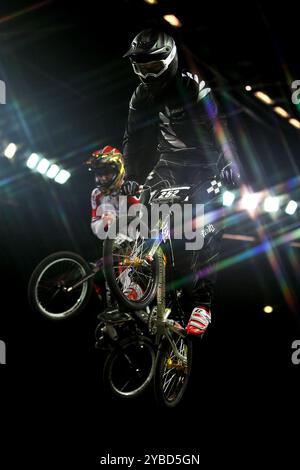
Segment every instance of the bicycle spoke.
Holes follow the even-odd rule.
[[[176,394],[176,390],[178,389],[179,382],[179,378],[177,374],[174,374],[174,379],[171,385],[168,396],[169,398],[170,399],[177,396],[178,392]]]
[[[135,271],[135,274],[139,276],[143,276],[151,280],[152,282],[152,276],[148,275],[147,275],[143,272],[139,271]]]
[[[135,275],[132,277],[134,278],[136,277],[138,281],[139,279],[142,283],[143,285],[145,282],[141,277],[138,272],[135,272]],[[147,289],[152,280],[150,276],[149,279],[149,280],[147,284]]]
[[[128,269],[130,268],[126,268],[125,270],[120,273],[118,277],[116,277],[116,281],[120,281],[120,283],[123,276],[124,278],[127,273],[128,275]]]
[[[171,383],[171,386],[174,382],[174,378],[176,381],[176,376],[173,370],[173,373],[170,378],[166,383],[165,381],[164,388],[164,392],[166,396],[167,394],[168,389]]]
[[[129,380],[121,387],[120,388],[120,389],[122,392],[126,390],[125,389],[128,385],[130,382],[130,380]]]
[[[165,378],[169,375],[172,375],[173,370],[171,369],[167,369],[163,374],[163,378]]]

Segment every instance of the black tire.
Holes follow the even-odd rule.
[[[131,337],[123,340],[119,343],[118,347],[109,354],[105,362],[103,370],[103,380],[106,390],[119,397],[131,399],[140,396],[148,387],[151,383],[153,378],[155,367],[155,353],[153,345],[151,341],[144,337]],[[136,374],[136,369],[140,369],[140,373]],[[131,365],[128,360],[132,361]]]
[[[118,229],[121,219],[117,219],[116,226],[112,226],[109,231],[107,237],[104,241],[103,247],[104,269],[105,278],[112,292],[122,305],[132,310],[137,310],[144,309],[154,300],[156,293],[158,284],[159,264],[159,253],[156,252],[151,263],[151,267],[149,269],[149,276],[151,273],[151,281],[140,298],[136,300],[129,299],[123,291],[116,277],[116,269],[113,251],[116,242],[117,243],[118,237],[122,237],[122,235]],[[128,217],[128,224],[135,219],[132,217]],[[138,276],[136,268],[128,268],[136,271],[132,271]],[[135,234],[126,238],[133,240],[135,235]],[[114,238],[112,233],[116,233]],[[144,240],[141,236],[140,240]],[[117,244],[121,246],[121,242]],[[128,244],[130,243],[127,239]]]
[[[158,406],[162,408],[173,408],[177,406],[182,399],[187,387],[191,372],[192,362],[192,340],[187,337],[183,338],[175,334],[173,338],[179,349],[179,342],[182,342],[182,344],[186,350],[187,366],[182,369],[172,368],[172,364],[167,365],[168,360],[176,360],[170,343],[167,338],[163,339],[158,351],[156,359],[154,382],[154,388],[155,398]]]
[[[73,283],[91,272],[91,269],[87,262],[78,254],[66,251],[62,251],[50,255],[41,261],[34,270],[30,278],[28,286],[28,298],[32,309],[49,319],[57,321],[67,319],[79,314],[85,307],[91,296],[93,285],[93,278],[89,279],[68,294],[64,289],[71,278]]]

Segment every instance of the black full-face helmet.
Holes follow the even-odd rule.
[[[178,67],[178,58],[176,45],[174,39],[164,32],[158,31],[151,29],[147,29],[140,32],[133,40],[129,49],[123,57],[129,57],[134,71],[139,77],[141,81],[149,87],[157,89],[164,88],[176,74]]]

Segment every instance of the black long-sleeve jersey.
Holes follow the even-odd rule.
[[[146,173],[152,169],[156,159],[161,156],[169,160],[175,160],[179,162],[183,160],[201,165],[216,165],[222,157],[230,155],[230,143],[226,139],[226,134],[218,117],[217,107],[211,90],[204,81],[200,81],[198,77],[188,72],[178,72],[173,80],[159,95],[153,96],[144,84],[140,84],[133,93],[130,101],[127,125],[124,136],[123,147],[127,178],[142,182]]]

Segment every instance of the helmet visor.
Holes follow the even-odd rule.
[[[101,165],[93,170],[95,174],[95,178],[97,183],[99,187],[106,188],[110,187],[113,183],[117,177],[118,172],[116,167],[113,165]]]
[[[100,186],[104,186],[109,185],[113,182],[115,178],[115,174],[113,173],[105,175],[106,174],[100,174],[96,173],[95,177],[97,182]]]
[[[135,73],[140,76],[144,78],[153,77],[157,77],[161,75],[168,67],[174,58],[176,53],[176,47],[175,44],[172,50],[166,59],[148,62],[137,62],[131,59],[132,66]]]

